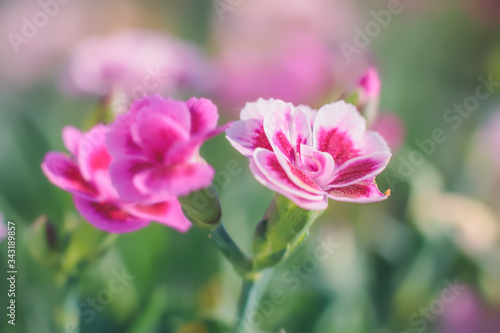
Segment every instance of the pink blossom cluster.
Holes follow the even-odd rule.
[[[108,126],[99,124],[85,133],[70,126],[63,128],[63,140],[69,155],[59,152],[48,152],[42,164],[42,170],[53,184],[73,194],[74,202],[80,214],[96,227],[109,232],[129,232],[145,227],[152,221],[165,224],[182,232],[188,230],[191,224],[183,215],[177,197],[210,185],[215,171],[199,156],[199,148],[204,141],[222,131],[223,127],[217,128],[218,115],[216,107],[209,100],[192,98],[186,102],[165,99],[157,95],[136,100],[127,113],[118,117],[116,121]]]

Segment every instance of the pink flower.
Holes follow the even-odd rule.
[[[214,56],[214,70],[210,80],[213,84],[211,92],[226,112],[233,112],[242,108],[246,102],[262,98],[272,98],[285,100],[295,104],[320,105],[333,98],[338,99],[345,89],[355,85],[368,66],[369,61],[365,49],[348,61],[339,47],[340,42],[352,39],[352,30],[359,22],[356,6],[353,2],[338,0],[272,0],[253,0],[243,2],[235,11],[225,12],[223,21],[218,17],[214,24],[213,38],[216,44]]]
[[[109,129],[103,125],[97,125],[85,134],[73,127],[65,127],[62,134],[64,143],[71,156],[58,152],[50,152],[46,155],[42,164],[42,170],[53,184],[73,194],[75,205],[80,214],[92,224],[98,228],[110,232],[119,233],[135,231],[148,225],[153,220],[169,226],[182,232],[187,231],[191,225],[183,215],[178,202],[176,198],[172,196],[156,202],[144,203],[122,200],[112,185],[108,170],[112,159],[105,144],[105,134]]]
[[[300,207],[310,210],[321,210],[327,207],[329,198],[340,201],[366,203],[384,200],[388,197],[377,189],[375,178],[388,164],[391,154],[386,142],[375,132],[366,130],[366,123],[355,107],[342,101],[326,105],[316,111],[304,106],[297,106],[278,100],[265,100],[261,99],[256,102],[247,104],[241,112],[241,120],[234,123],[226,132],[228,139],[235,148],[250,159],[250,168],[257,180],[272,190],[277,192],[292,200]]]
[[[490,333],[497,332],[500,325],[500,308],[487,304],[476,291],[472,290],[459,291],[457,295],[454,294],[455,291],[446,293],[454,297],[453,301],[448,304],[440,317],[440,321],[438,326],[439,332],[450,333],[472,333],[481,332]]]
[[[172,95],[178,88],[192,83],[198,73],[203,71],[203,61],[199,52],[195,46],[163,34],[145,31],[137,31],[131,30],[118,33],[108,36],[90,38],[80,44],[74,51],[66,74],[70,90],[80,93],[104,96],[116,91],[126,94],[130,100],[140,98],[146,93],[150,95],[162,91],[167,91]]]
[[[378,99],[380,95],[381,89],[381,81],[378,72],[377,68],[373,66],[370,66],[363,75],[359,81],[360,99],[367,102],[363,103],[364,104],[368,102],[366,101],[374,98]]]
[[[110,153],[114,159],[110,167],[111,178],[120,196],[125,200],[154,202],[172,196],[184,196],[192,192],[206,187],[211,184],[214,174],[214,169],[199,156],[199,149],[202,143],[209,138],[221,132],[224,128],[217,128],[218,115],[216,106],[206,99],[200,99],[192,98],[186,102],[164,99],[157,95],[152,97],[146,97],[133,103],[128,113],[119,116],[107,135],[107,143]]]
[[[398,151],[401,147],[405,140],[406,134],[406,127],[404,122],[401,117],[397,114],[393,113],[381,113],[376,121],[372,127],[372,129],[379,133],[387,142],[392,151],[394,152]]]

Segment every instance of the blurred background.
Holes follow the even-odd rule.
[[[315,107],[355,94],[372,127],[380,131],[394,150],[388,169],[377,179],[382,192],[390,187],[392,195],[385,203],[362,205],[331,202],[327,211],[315,225],[301,249],[273,272],[261,306],[253,312],[253,332],[378,332],[495,333],[500,331],[500,0],[407,0],[395,1],[289,0],[173,0],[169,1],[93,0],[4,0],[0,2],[0,208],[6,220],[17,223],[17,259],[16,326],[7,324],[7,279],[0,279],[1,332],[43,333],[76,332],[165,332],[192,333],[226,332],[233,319],[240,286],[240,279],[203,232],[194,228],[184,234],[155,223],[137,232],[119,235],[115,240],[80,220],[69,194],[50,184],[39,167],[44,155],[51,150],[64,151],[60,131],[66,124],[87,130],[104,102],[116,113],[124,112],[131,101],[144,93],[184,99],[193,96],[210,98],[218,105],[222,123],[236,119],[244,103],[271,97]],[[221,198],[224,220],[231,235],[250,253],[252,233],[274,194],[256,182],[248,168],[248,162],[220,135],[203,146],[202,155],[218,171],[214,181]],[[58,331],[52,324],[76,308],[81,311],[70,326]],[[0,267],[7,272],[7,243],[0,243]],[[75,281],[73,289],[63,290],[61,273]],[[237,176],[226,172],[236,164]],[[328,254],[318,258],[318,247]]]

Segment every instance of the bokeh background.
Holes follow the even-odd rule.
[[[201,230],[194,229],[184,234],[155,223],[140,231],[111,238],[81,220],[72,203],[71,196],[49,183],[39,165],[49,150],[64,150],[60,130],[68,124],[86,129],[107,92],[75,90],[69,78],[77,48],[90,38],[132,29],[150,30],[188,44],[195,54],[188,82],[174,82],[159,93],[177,98],[210,97],[218,104],[222,122],[237,119],[241,106],[260,97],[275,97],[316,107],[346,96],[368,65],[376,66],[382,82],[377,128],[386,136],[394,152],[389,168],[377,179],[382,190],[390,188],[393,196],[383,203],[364,205],[330,202],[329,209],[314,226],[302,248],[272,273],[263,303],[277,292],[282,294],[279,302],[254,310],[254,332],[321,333],[379,332],[500,333],[500,2],[495,0],[401,0],[401,12],[393,16],[348,63],[339,45],[354,42],[356,28],[363,29],[375,19],[371,11],[387,10],[392,1],[274,0],[209,1],[205,0],[146,1],[112,0],[61,1],[45,24],[41,24],[29,38],[22,35],[23,26],[44,8],[38,1],[0,1],[0,211],[17,226],[17,260],[16,326],[7,324],[7,243],[0,243],[1,332],[56,333],[53,322],[80,307],[80,328],[70,327],[60,332],[172,332],[185,333],[226,332],[234,316],[241,280]],[[245,250],[250,251],[252,233],[274,195],[255,181],[244,158],[221,135],[203,146],[202,155],[218,172],[215,183],[220,195],[227,229]],[[326,243],[335,244],[325,260],[318,261],[313,253]],[[475,104],[473,96],[486,79],[494,83],[480,90],[489,96]],[[61,274],[71,276],[75,281],[72,290],[61,289]],[[122,275],[120,291],[110,292],[110,280]],[[224,173],[230,163],[238,163],[236,177]],[[25,40],[13,48],[11,32],[20,35]],[[89,52],[83,59],[92,63],[100,54]],[[127,58],[121,49],[110,57]],[[91,299],[101,299],[94,307]],[[439,139],[432,139],[437,128]]]

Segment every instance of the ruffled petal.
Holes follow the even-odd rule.
[[[185,141],[178,142],[169,149],[163,161],[166,165],[170,164],[187,163],[192,161],[197,158],[201,145],[207,140],[223,132],[231,124],[226,124],[208,132],[202,133],[192,136],[189,140]]]
[[[379,173],[383,171],[389,162],[391,155],[390,153],[380,152],[352,159],[345,163],[335,171],[332,181],[329,183],[329,187],[344,187],[378,175]]]
[[[317,113],[313,127],[314,143],[314,147],[318,150],[331,154],[337,166],[341,165],[350,159],[360,156],[360,149],[365,143],[363,140],[366,127],[366,122],[354,106],[341,101],[322,107]]]
[[[283,165],[278,159],[275,153],[269,151],[261,148],[260,148],[255,151],[253,160],[252,158],[250,164],[252,170],[258,169],[261,174],[265,175],[265,179],[275,187],[280,189],[279,193],[283,194],[287,193],[307,200],[314,201],[320,200],[324,197],[325,193],[319,189],[318,191],[312,192],[308,191],[309,186],[299,187],[290,177],[283,167]],[[310,180],[304,181],[309,184]],[[296,172],[301,170],[295,168]]]
[[[314,199],[312,200],[307,200],[294,183],[285,179],[286,175],[285,171],[281,171],[281,177],[284,179],[278,182],[275,177],[271,178],[272,174],[269,172],[264,173],[254,160],[252,159],[250,163],[250,168],[257,181],[271,190],[281,194],[291,200],[301,208],[309,210],[322,210],[327,208],[328,202],[326,195],[320,196],[307,196]],[[295,193],[300,193],[300,196],[293,194]],[[278,169],[276,173],[280,173]]]
[[[92,201],[74,196],[74,202],[76,207],[80,214],[90,223],[99,229],[107,232],[116,233],[123,233],[135,231],[147,226],[151,223],[148,221],[134,216],[125,210],[117,204],[105,202],[104,203]]]
[[[285,103],[281,101],[275,101],[272,106],[273,111],[266,116],[264,120],[264,129],[267,137],[274,151],[279,151],[292,163],[296,161],[297,155],[300,151],[300,144],[307,144],[310,137],[311,130],[309,121],[306,115],[303,111],[296,111],[294,106],[289,103]]]
[[[203,98],[198,99],[193,97],[186,102],[186,104],[191,114],[191,135],[195,135],[211,131],[216,128],[217,124],[219,118],[217,108],[210,100]]]
[[[165,99],[157,94],[153,96],[147,96],[131,104],[131,113],[136,115],[136,119],[139,123],[144,119],[149,117],[153,114],[158,114],[169,118],[180,125],[182,127],[189,133],[191,128],[191,114],[185,102],[169,99]]]
[[[362,203],[368,203],[381,201],[387,199],[388,195],[380,192],[374,179],[369,179],[361,182],[343,187],[335,188],[331,189],[327,191],[328,197],[334,200],[347,202]]]
[[[332,156],[328,153],[318,151],[309,146],[301,145],[301,167],[314,182],[320,187],[322,187],[327,184],[332,177],[335,168],[335,164]]]
[[[247,103],[240,113],[240,120],[248,120],[252,119],[259,120],[263,122],[265,117],[269,112],[274,110],[277,100],[273,99],[264,99],[260,98],[256,101]]]
[[[196,191],[209,186],[212,182],[215,172],[211,166],[205,163],[193,163],[189,164],[183,164],[168,166],[157,166],[143,170],[135,175],[132,182],[139,191],[153,199],[165,200],[165,198],[172,196],[183,196],[187,195],[191,192]]]
[[[151,115],[145,116],[131,127],[132,135],[137,143],[141,146],[142,151],[148,159],[161,163],[169,149],[178,142],[186,141],[189,137],[189,134],[183,126],[170,118],[158,113],[152,113]]]
[[[89,182],[94,180],[96,172],[104,171],[108,170],[109,165],[111,162],[111,157],[108,152],[105,142],[105,136],[108,129],[105,125],[96,125],[88,132],[83,136],[82,140],[80,140],[78,148],[78,163],[83,177]]]
[[[78,129],[74,127],[70,126],[67,126],[63,128],[62,132],[62,136],[63,142],[66,148],[73,156],[77,156],[78,154],[78,146],[83,137],[83,132]]]
[[[134,215],[147,220],[158,222],[173,228],[181,232],[186,232],[192,225],[187,219],[182,212],[180,204],[176,198],[169,199],[171,200],[153,204],[138,204],[132,205],[126,209]]]
[[[93,185],[85,180],[82,175],[77,164],[67,156],[65,154],[58,152],[50,152],[46,154],[41,166],[43,171],[46,176],[53,184],[70,193],[87,198],[94,198],[98,196],[98,191]]]
[[[130,112],[122,115],[119,115],[106,135],[106,145],[110,154],[115,158],[138,155],[141,155],[141,149],[137,142],[135,142],[131,132],[131,127],[135,122],[135,115]]]
[[[124,157],[113,161],[110,165],[109,169],[109,173],[113,185],[121,199],[132,202],[147,200],[149,198],[147,194],[142,193],[138,190],[133,181],[134,177],[139,173],[145,170],[153,168],[153,165],[144,159],[131,157]]]
[[[226,131],[226,136],[233,147],[246,157],[251,157],[257,148],[263,148],[272,151],[272,148],[264,131],[263,120],[255,119],[250,119],[248,120],[242,120],[234,122]]]

